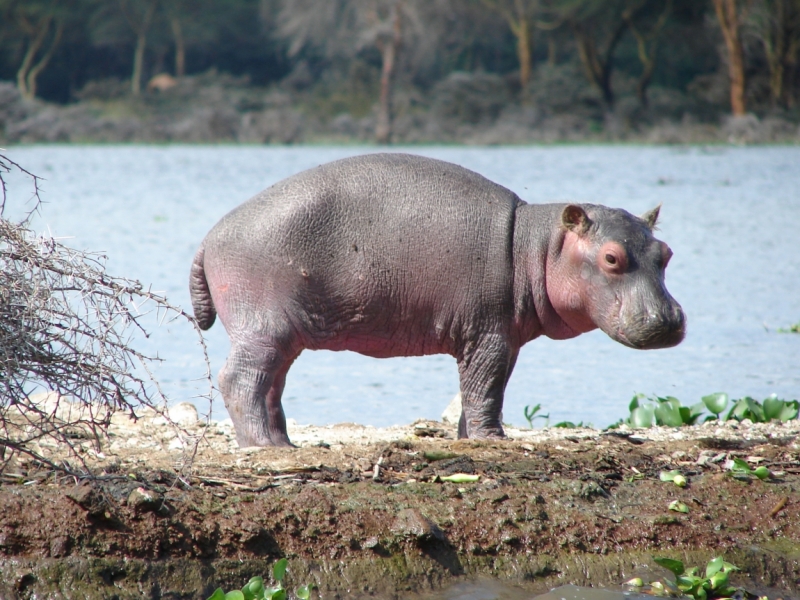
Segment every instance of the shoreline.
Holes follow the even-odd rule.
[[[135,423],[116,415],[100,452],[91,449],[92,441],[75,438],[83,459],[98,470],[96,479],[67,476],[19,458],[4,471],[0,485],[0,581],[13,582],[3,598],[44,597],[73,598],[206,598],[215,588],[238,589],[252,576],[265,575],[279,557],[289,558],[290,587],[315,582],[322,598],[403,598],[474,578],[489,577],[538,593],[563,584],[615,586],[653,566],[652,556],[668,556],[698,565],[720,554],[741,568],[739,583],[787,599],[800,590],[800,423],[712,425],[603,432],[595,429],[506,430],[510,439],[497,441],[455,440],[456,426],[438,421],[420,421],[403,427],[377,428],[349,423],[319,427],[288,424],[296,448],[238,448],[228,422],[201,423],[189,409],[169,413],[179,431],[154,412]],[[735,479],[726,465],[735,458],[766,467],[775,475],[766,481]],[[205,434],[188,468],[181,436]],[[689,480],[685,489],[660,479],[660,472],[677,469]],[[667,509],[673,499],[685,502],[686,514]],[[40,448],[58,459],[61,448]]]

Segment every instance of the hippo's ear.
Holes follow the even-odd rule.
[[[660,204],[654,208],[647,212],[640,217],[648,224],[649,229],[653,230],[656,226],[660,210],[662,205]]]
[[[582,235],[586,233],[591,225],[591,221],[582,207],[577,205],[570,204],[565,207],[562,213],[562,225],[577,234]]]

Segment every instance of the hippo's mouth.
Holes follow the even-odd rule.
[[[673,304],[666,315],[664,312],[651,313],[644,319],[638,319],[632,324],[626,324],[625,320],[621,318],[617,321],[617,326],[611,337],[622,344],[635,349],[658,349],[676,346],[685,338],[685,316],[679,305]]]

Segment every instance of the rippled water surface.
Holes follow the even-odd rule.
[[[409,151],[458,163],[512,189],[529,203],[568,200],[606,204],[639,213],[663,202],[659,235],[675,252],[667,273],[667,286],[689,316],[688,336],[679,348],[638,352],[617,344],[598,331],[567,341],[536,340],[523,348],[506,394],[504,421],[523,425],[523,406],[541,403],[553,422],[566,419],[604,426],[626,415],[628,402],[635,392],[675,395],[686,405],[715,390],[762,398],[773,392],[784,398],[800,398],[800,335],[776,332],[800,320],[800,147],[733,148],[662,148],[619,146],[566,146],[526,148],[414,148]],[[188,269],[199,242],[216,221],[235,206],[280,179],[323,162],[376,150],[356,147],[324,147],[38,146],[9,149],[7,155],[43,177],[46,204],[32,225],[39,231],[48,231],[74,247],[106,253],[110,273],[138,279],[189,309]],[[289,372],[284,399],[287,416],[301,423],[321,424],[350,421],[379,426],[410,422],[417,418],[437,418],[458,389],[455,360],[447,356],[376,360],[352,353],[304,352]],[[157,371],[171,400],[187,400],[197,393],[194,379],[203,374],[201,353],[188,327],[163,326],[148,343],[166,361]],[[206,334],[214,373],[223,365],[229,347],[225,332],[219,322]],[[19,178],[11,179],[15,213],[28,195],[28,185]],[[216,417],[225,417],[221,401],[215,407]]]

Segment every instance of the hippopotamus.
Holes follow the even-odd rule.
[[[202,330],[210,328],[218,315],[230,338],[231,352],[217,379],[240,446],[290,446],[281,398],[288,369],[304,349],[349,350],[377,358],[448,354],[457,360],[462,404],[458,436],[482,439],[504,437],[501,415],[504,393],[521,346],[542,335],[561,341],[598,328],[631,349],[651,349],[675,346],[684,338],[686,318],[665,287],[665,270],[673,252],[653,235],[660,206],[639,217],[626,211],[589,203],[528,204],[509,190],[464,167],[429,158],[393,152],[346,158],[304,171],[270,187],[226,214],[204,238],[191,265],[190,288],[195,319]]]

